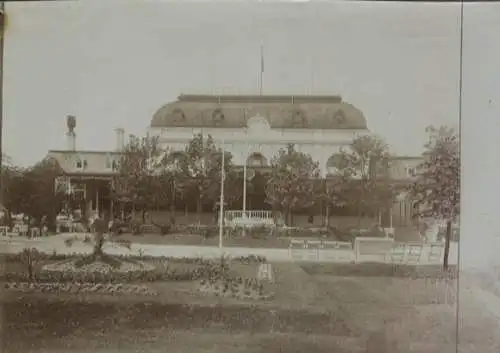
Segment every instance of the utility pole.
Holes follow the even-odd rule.
[[[221,174],[221,186],[220,199],[219,226],[219,249],[223,250],[222,249],[223,245],[223,238],[224,216],[224,193],[225,171],[225,156],[224,141],[222,141],[222,153]]]

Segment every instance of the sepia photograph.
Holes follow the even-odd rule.
[[[2,81],[0,223],[2,353],[100,352],[355,353],[499,352],[500,288],[490,274],[463,282],[460,278],[462,77],[479,77],[462,69],[474,60],[464,52],[464,15],[472,27],[489,20],[496,29],[473,50],[476,54],[500,41],[500,13],[458,3],[346,2],[233,2],[117,1],[90,1],[2,2]],[[471,252],[477,264],[490,246],[482,241],[483,252]]]

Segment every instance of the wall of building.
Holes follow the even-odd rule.
[[[271,129],[264,117],[250,118],[246,129],[198,128],[185,128],[181,127],[169,128],[149,128],[150,136],[158,136],[161,145],[177,150],[183,150],[195,134],[203,133],[205,137],[211,135],[219,147],[223,145],[226,150],[232,153],[234,164],[243,165],[249,156],[254,153],[258,153],[262,155],[270,162],[281,148],[285,148],[288,144],[293,143],[298,151],[310,154],[314,160],[318,161],[323,175],[327,172],[327,162],[329,158],[343,147],[347,147],[357,136],[368,133],[368,130],[323,130],[301,129]]]
[[[423,163],[424,159],[420,157],[395,157],[391,160],[390,167],[390,174],[392,179],[401,181],[405,180],[409,181],[414,180],[421,164]]]
[[[55,159],[66,173],[75,174],[73,173],[84,174],[112,174],[116,172],[120,158],[120,154],[115,152],[97,151],[49,151],[47,156]]]
[[[390,168],[390,175],[393,180],[401,182],[403,186],[406,185],[410,186],[416,179],[417,175],[424,160],[423,157],[396,157],[391,161]],[[410,194],[406,192],[402,192],[393,205],[392,210],[393,223],[395,226],[406,227],[411,227],[415,226],[416,222],[414,218],[415,212]]]
[[[175,150],[183,150],[195,134],[202,133],[206,136],[211,135],[219,147],[223,147],[233,155],[233,162],[237,165],[243,165],[250,155],[255,154],[261,155],[266,159],[268,164],[281,148],[285,148],[289,143],[293,143],[298,151],[311,155],[314,160],[318,161],[323,175],[333,171],[327,164],[329,158],[339,152],[341,148],[346,147],[357,137],[368,134],[369,130],[344,130],[284,129],[271,129],[265,118],[257,116],[248,120],[246,128],[187,128],[183,127],[165,128],[149,128],[149,136],[159,136],[160,144]],[[116,173],[116,167],[120,158],[120,150],[123,150],[122,131],[117,136],[117,146],[115,151],[50,151],[49,156],[57,160],[66,173],[80,175],[112,175]],[[393,179],[405,183],[410,183],[415,177],[415,173],[422,162],[422,158],[410,157],[395,157],[391,164],[390,174]],[[392,222],[393,226],[410,226],[414,223],[412,218],[413,214],[412,202],[406,197],[400,197],[391,208]],[[308,215],[297,215],[295,224],[306,224]],[[322,217],[317,215],[314,219],[314,225],[322,225]],[[186,216],[186,222],[191,223],[193,215]]]

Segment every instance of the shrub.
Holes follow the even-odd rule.
[[[251,227],[246,230],[252,238],[259,239],[264,239],[272,235],[272,229],[269,227],[263,226],[260,226],[256,227]]]
[[[164,225],[160,226],[160,231],[161,235],[166,235],[170,233],[171,231],[171,227],[172,229],[171,225]]]
[[[41,257],[40,253],[37,249],[33,247],[34,248],[26,248],[19,254],[19,258],[21,262],[25,265],[28,273],[28,277],[30,282],[34,280],[34,267],[38,261],[40,261]]]
[[[327,232],[328,230],[329,237],[335,238],[339,241],[344,242],[352,242],[355,240],[356,236],[354,232],[350,231],[342,230],[334,226],[329,226]]]
[[[198,289],[199,293],[206,295],[213,295],[221,297],[231,297],[235,299],[243,299],[264,300],[272,298],[272,294],[264,294],[264,286],[254,278],[230,277],[220,278],[210,281],[204,280],[200,281],[200,285]]]
[[[234,258],[231,260],[236,261],[245,264],[257,264],[266,263],[267,261],[266,257],[257,255],[250,255],[248,256],[243,256]]]
[[[134,220],[129,223],[129,227],[131,230],[133,235],[142,235],[141,224],[137,221]]]
[[[302,238],[317,238],[319,237],[324,238],[331,237],[332,235],[327,228],[300,228],[296,227],[290,228],[272,228],[271,235],[278,237]]]
[[[219,227],[216,225],[204,225],[194,224],[183,227],[179,227],[178,230],[179,232],[185,231],[189,234],[194,235],[199,235],[205,238],[209,238],[217,236],[218,234]]]

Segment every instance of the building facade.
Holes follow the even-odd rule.
[[[419,169],[424,161],[423,156],[396,156],[392,158],[390,165],[390,175],[392,180],[400,187],[401,191],[393,205],[391,212],[392,218],[392,222],[394,225],[406,227],[414,224],[415,209],[413,200],[409,197],[408,192],[404,191],[411,183],[415,181],[419,171]]]
[[[294,143],[296,150],[309,154],[318,163],[323,177],[335,174],[334,160],[340,149],[348,147],[356,137],[370,134],[365,117],[361,111],[338,96],[230,95],[180,95],[176,101],[168,103],[158,109],[152,118],[148,131],[149,136],[158,137],[160,145],[171,150],[183,151],[195,134],[211,135],[215,144],[232,154],[234,164],[239,168],[246,164],[250,174],[255,175],[270,167],[271,160],[281,148]],[[64,171],[60,184],[69,189],[71,193],[87,200],[87,206],[91,212],[114,211],[111,197],[112,177],[118,173],[118,166],[125,142],[123,129],[116,129],[116,148],[112,151],[85,151],[76,149],[75,119],[68,116],[67,150],[49,150],[49,156],[56,159]],[[415,170],[422,161],[421,157],[395,157],[390,168],[390,176],[403,186],[411,181],[416,174]],[[411,202],[402,194],[385,219],[386,226],[409,224],[412,216]],[[247,209],[263,209],[265,203],[263,195],[249,195]]]
[[[116,146],[115,150],[105,151],[96,151],[80,150],[76,148],[76,135],[75,130],[76,121],[74,117],[68,117],[68,130],[66,134],[67,147],[63,150],[49,150],[47,157],[55,159],[59,164],[63,173],[56,181],[55,188],[66,192],[74,201],[85,200],[87,208],[86,214],[108,212],[113,213],[113,204],[111,192],[113,176],[117,175],[119,168],[120,159],[123,151],[125,142],[123,129],[116,129]]]
[[[211,135],[216,143],[232,154],[234,163],[242,167],[247,160],[247,166],[268,166],[272,157],[289,144],[293,143],[298,151],[310,154],[314,160],[318,161],[323,175],[327,175],[333,164],[331,159],[342,147],[346,147],[357,137],[369,133],[365,119],[361,111],[344,101],[338,96],[281,96],[275,95],[251,96],[180,95],[176,101],[164,105],[154,115],[149,128],[149,136],[158,136],[161,144],[174,150],[182,150],[195,134]]]

